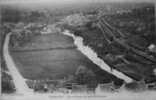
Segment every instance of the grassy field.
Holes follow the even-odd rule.
[[[16,52],[12,53],[12,54],[17,65],[20,71],[25,78],[34,79],[38,79],[42,78],[42,79],[46,78],[50,78],[54,77],[57,78],[61,78],[67,75],[68,74],[74,74],[75,71],[78,66],[79,65],[83,64],[83,65],[87,63],[87,62],[84,56],[80,54],[77,50],[71,49],[58,49],[60,50],[55,49],[55,50],[38,51],[32,52]]]
[[[73,40],[72,39],[68,37],[58,33],[59,34],[55,33],[57,34],[50,34],[42,35],[38,35],[34,37],[32,37],[32,38],[29,42],[25,43],[22,47],[19,47],[11,48],[11,51],[24,51],[35,50],[50,49],[65,48],[73,48],[74,46],[73,42],[72,42]]]
[[[116,80],[117,78],[100,69],[99,67],[94,64],[79,51],[74,46],[72,38],[65,36],[61,34],[50,34],[48,35],[42,35],[32,38],[32,40],[27,43],[26,43],[24,47],[11,49],[11,54],[20,72],[25,78],[30,79],[56,79],[63,78],[66,76],[70,75],[74,75],[74,74],[79,66],[79,65],[83,65],[93,70],[96,74],[98,79],[104,81]]]
[[[48,35],[42,35],[32,38],[31,41],[25,44],[24,47],[16,48],[12,49],[13,51],[11,53],[15,62],[16,63],[19,70],[24,77],[30,79],[37,79],[54,78],[61,78],[67,75],[66,73],[71,74],[73,74],[75,71],[77,66],[86,62],[82,60],[86,58],[81,54],[74,48],[72,48],[73,46],[72,39],[69,38],[60,34],[52,34]]]

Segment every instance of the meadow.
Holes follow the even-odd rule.
[[[66,77],[75,75],[75,73],[77,69],[80,65],[83,65],[92,70],[96,73],[97,79],[99,79],[101,81],[109,81],[113,79],[117,79],[116,77],[109,74],[105,71],[101,69],[96,65],[93,63],[79,51],[76,48],[73,43],[73,39],[69,37],[58,33],[56,34],[51,34],[41,35],[34,37],[27,43],[22,47],[14,49],[10,48],[11,54],[18,68],[20,73],[27,79],[33,79],[37,80],[44,79],[62,79]]]

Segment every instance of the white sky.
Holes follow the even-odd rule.
[[[49,3],[47,2],[56,3],[65,3],[70,2],[68,3],[75,2],[94,2],[98,1],[107,2],[113,2],[111,1],[115,2],[114,1],[118,2],[127,1],[133,1],[137,2],[146,1],[150,2],[148,1],[153,1],[154,2],[155,1],[156,3],[156,0],[0,0],[0,3],[3,3],[1,2],[6,3],[47,3],[45,2]]]

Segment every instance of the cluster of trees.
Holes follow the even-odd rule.
[[[4,72],[2,72],[2,84],[1,82],[2,86],[2,93],[11,93],[15,91],[15,87],[12,81],[12,80],[11,76]]]
[[[72,14],[74,15],[70,15],[64,18],[62,21],[66,24],[70,26],[75,26],[75,27],[84,25],[85,24],[90,20],[87,18],[82,14]]]
[[[42,33],[40,31],[42,30],[44,26],[42,25],[33,23],[25,24],[21,22],[19,24],[18,22],[15,26],[13,30],[12,28],[12,32],[11,30],[12,33],[10,41],[11,41],[10,44],[12,47],[16,47],[24,45],[26,42],[30,41],[33,36],[39,35]]]
[[[4,6],[6,7],[2,7],[1,12],[1,19],[2,23],[9,22],[14,23],[23,22],[27,23],[31,22],[44,21],[48,21],[45,19],[48,19],[46,18],[50,16],[47,16],[48,14],[42,11],[33,10],[31,11],[32,10],[29,11],[13,7],[8,6],[10,7]]]
[[[1,9],[1,21],[4,22],[18,22],[20,19],[21,21],[20,12],[19,10],[15,10],[10,8],[5,7]]]
[[[124,30],[131,33],[132,35],[136,35],[136,34],[144,38],[150,42],[151,43],[156,43],[155,37],[156,39],[155,28],[155,12],[154,8],[155,9],[154,5],[150,4],[152,5],[149,5],[144,7],[138,8],[131,10],[131,12],[120,14],[116,14],[111,16],[113,21],[112,23],[110,19],[110,23],[116,24],[115,25],[115,26],[120,28],[119,25],[119,23],[123,23],[122,27],[124,28],[120,27]]]
[[[83,85],[87,85],[88,88],[95,88],[97,85],[97,81],[95,73],[90,69],[86,68],[87,67],[80,65],[82,66],[79,66],[75,74],[75,79],[77,83]]]

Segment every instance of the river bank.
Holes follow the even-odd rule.
[[[109,73],[110,73],[121,79],[122,79],[126,82],[128,83],[133,81],[134,80],[129,77],[117,71],[118,70],[111,69],[111,67],[106,64],[103,60],[99,58],[96,52],[94,51],[89,47],[84,45],[83,40],[83,38],[81,37],[76,36],[68,31],[69,30],[64,30],[66,31],[62,33],[73,38],[74,40],[74,44],[77,46],[78,50],[88,57],[92,62],[96,64],[102,69],[108,72]]]

